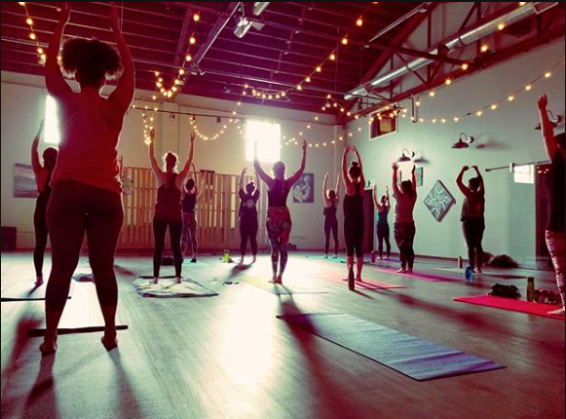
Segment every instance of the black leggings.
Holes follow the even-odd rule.
[[[154,218],[153,222],[154,238],[155,244],[153,265],[154,267],[154,278],[159,278],[165,244],[165,238],[168,226],[170,231],[171,247],[173,252],[175,264],[175,273],[176,277],[181,277],[182,271],[183,258],[181,248],[181,239],[183,227],[182,219],[177,222],[167,222]]]
[[[357,258],[364,258],[363,244],[365,223],[363,214],[360,215],[356,217],[352,216],[346,218],[344,228],[345,237],[347,249],[347,257],[353,257],[355,253]]]
[[[334,238],[335,248],[335,255],[339,254],[339,243],[338,224],[338,220],[335,218],[325,218],[324,226],[325,240],[325,254],[328,255],[330,247],[331,236]]]
[[[35,241],[34,260],[34,264],[37,277],[43,276],[43,269],[45,250],[47,245],[48,237],[47,214],[47,209],[48,201],[40,197],[37,202],[34,217]]]
[[[483,260],[484,254],[482,244],[485,227],[485,223],[484,219],[472,219],[463,221],[463,229],[468,248],[469,262],[472,269],[476,267],[481,268],[483,264]],[[477,264],[475,263],[477,258]]]
[[[248,240],[249,240],[253,256],[257,256],[258,252],[258,248],[257,237],[259,229],[259,223],[257,217],[247,219],[241,216],[240,223],[241,246],[240,248],[242,257],[246,256],[247,244]]]
[[[78,264],[85,233],[88,244],[89,259],[101,308],[116,307],[118,302],[118,290],[114,268],[115,253],[122,227],[124,216],[121,194],[72,181],[64,181],[55,184],[48,206],[47,217],[52,247],[52,269],[46,292],[46,310],[58,312],[63,311],[68,297],[72,276]]]
[[[416,227],[414,223],[396,223],[394,227],[395,231],[394,232],[400,255],[401,265],[403,269],[410,268],[408,269],[413,269],[415,258],[414,245],[414,241],[416,233]]]
[[[378,224],[377,227],[378,249],[379,257],[383,258],[384,243],[385,241],[386,247],[387,257],[390,257],[391,251],[390,232],[390,228],[389,224]]]

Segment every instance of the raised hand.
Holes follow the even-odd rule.
[[[412,174],[415,174],[416,170],[416,165],[413,165],[412,172]]]
[[[247,168],[244,168],[242,171],[241,175],[242,177],[246,175],[247,173]]]
[[[473,165],[473,169],[478,173],[480,172],[479,168],[476,164],[474,167]]]
[[[65,23],[68,23],[70,19],[71,10],[70,3],[68,2],[61,2],[60,5],[61,5],[61,9],[60,20]]]
[[[468,166],[464,166],[462,170],[465,172],[466,172],[471,168]]]
[[[120,31],[120,23],[117,8],[114,2],[111,2],[110,5],[111,9],[110,14],[110,24],[111,28],[115,31]]]
[[[328,180],[330,176],[329,173],[330,172],[327,172],[324,177],[325,180]]]
[[[302,143],[302,147],[303,153],[306,153],[308,145],[307,141],[305,140],[303,140]]]
[[[394,171],[398,171],[399,167],[398,163],[394,162],[392,165],[392,167]]]
[[[547,110],[548,106],[548,98],[546,94],[539,96],[537,103],[538,101],[538,106],[540,110],[545,111]]]
[[[190,138],[190,142],[193,143],[195,142],[196,138],[196,136],[194,132],[192,132]]]
[[[45,119],[41,120],[38,130],[38,133],[37,131],[38,136],[43,132],[45,124],[45,120],[43,120]]]
[[[155,128],[152,128],[150,132],[150,143],[153,144],[155,139]]]

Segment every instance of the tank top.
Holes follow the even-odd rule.
[[[407,194],[399,193],[394,195],[397,202],[395,209],[395,223],[399,223],[401,224],[405,223],[409,224],[414,222],[413,212],[417,201],[417,196],[416,192],[413,196]]]
[[[378,212],[378,219],[377,224],[380,225],[387,225],[388,223],[388,221],[389,209],[385,209],[384,211],[380,212]]]
[[[166,184],[162,186],[158,189],[157,200],[155,214],[156,219],[167,222],[178,222],[182,220],[181,190],[177,187],[175,183],[178,174],[168,175]]]
[[[565,233],[565,219],[566,215],[565,204],[565,160],[559,150],[556,152],[552,161],[551,175],[549,181],[548,190],[550,198],[549,215],[547,230],[552,232],[561,233]]]
[[[122,193],[122,186],[119,176],[117,145],[119,141],[120,131],[112,128],[107,124],[99,110],[84,102],[80,96],[81,103],[74,115],[62,125],[62,136],[59,151],[57,164],[53,174],[52,187],[61,181],[70,180],[118,193]]]
[[[260,195],[259,191],[255,191],[253,194],[249,194],[240,189],[240,193],[239,193],[241,201],[239,214],[242,219],[256,219],[258,215],[257,206],[257,202],[259,201]]]
[[[485,207],[485,194],[482,190],[478,192],[470,192],[470,194],[466,196],[462,210],[461,221],[474,220],[479,220],[484,219]]]
[[[195,210],[197,202],[197,199],[196,194],[192,193],[192,194],[187,193],[184,198],[183,201],[183,212],[187,214],[195,214]]]
[[[271,208],[287,208],[287,199],[290,192],[290,189],[286,181],[275,180],[274,186],[268,193],[268,206]]]
[[[344,215],[347,219],[351,219],[359,217],[363,219],[364,215],[364,197],[361,192],[364,185],[361,184],[356,186],[356,191],[355,195],[351,196],[346,195],[344,199]]]
[[[336,204],[338,203],[334,202],[333,202],[331,207],[325,207],[323,213],[326,219],[329,220],[333,220],[337,218],[337,214],[338,208]]]

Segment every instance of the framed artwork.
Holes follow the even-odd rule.
[[[422,166],[416,168],[417,186],[418,187],[423,187],[424,185],[424,169]]]
[[[315,200],[314,197],[314,174],[310,173],[305,173],[302,177],[293,188],[292,192],[293,194],[293,199],[294,203],[303,204],[313,204]]]
[[[456,204],[456,200],[444,184],[439,180],[426,198],[424,202],[425,205],[436,220],[441,223],[452,207]]]
[[[388,135],[398,133],[398,117],[378,113],[372,114],[372,122],[370,128],[370,140],[374,140]]]
[[[14,164],[14,173],[13,194],[14,198],[28,198],[33,199],[37,198],[39,194],[37,190],[37,185],[32,167],[30,165],[20,164]]]

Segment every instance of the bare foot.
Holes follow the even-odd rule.
[[[101,339],[101,341],[106,350],[110,352],[118,347],[118,341],[116,337],[106,337],[106,336]]]
[[[413,273],[413,269],[412,268],[407,270],[407,274],[412,275]]]
[[[177,277],[176,279],[176,283],[178,284],[182,284],[183,280],[182,277]]]
[[[152,282],[154,284],[152,285],[157,285],[159,282],[159,278],[154,278]]]
[[[363,282],[363,281],[362,277],[357,277],[356,280],[356,282],[361,282],[359,283]]]
[[[407,272],[405,268],[402,268],[398,270],[397,273],[404,274],[408,273]]]
[[[252,263],[253,264],[255,264],[257,261],[257,256],[253,256]]]
[[[44,283],[44,281],[43,276],[38,276],[35,282],[35,286],[37,287],[41,287]]]
[[[550,315],[556,316],[560,316],[564,317],[565,315],[565,308],[562,308],[562,309],[555,311],[547,313]]]

